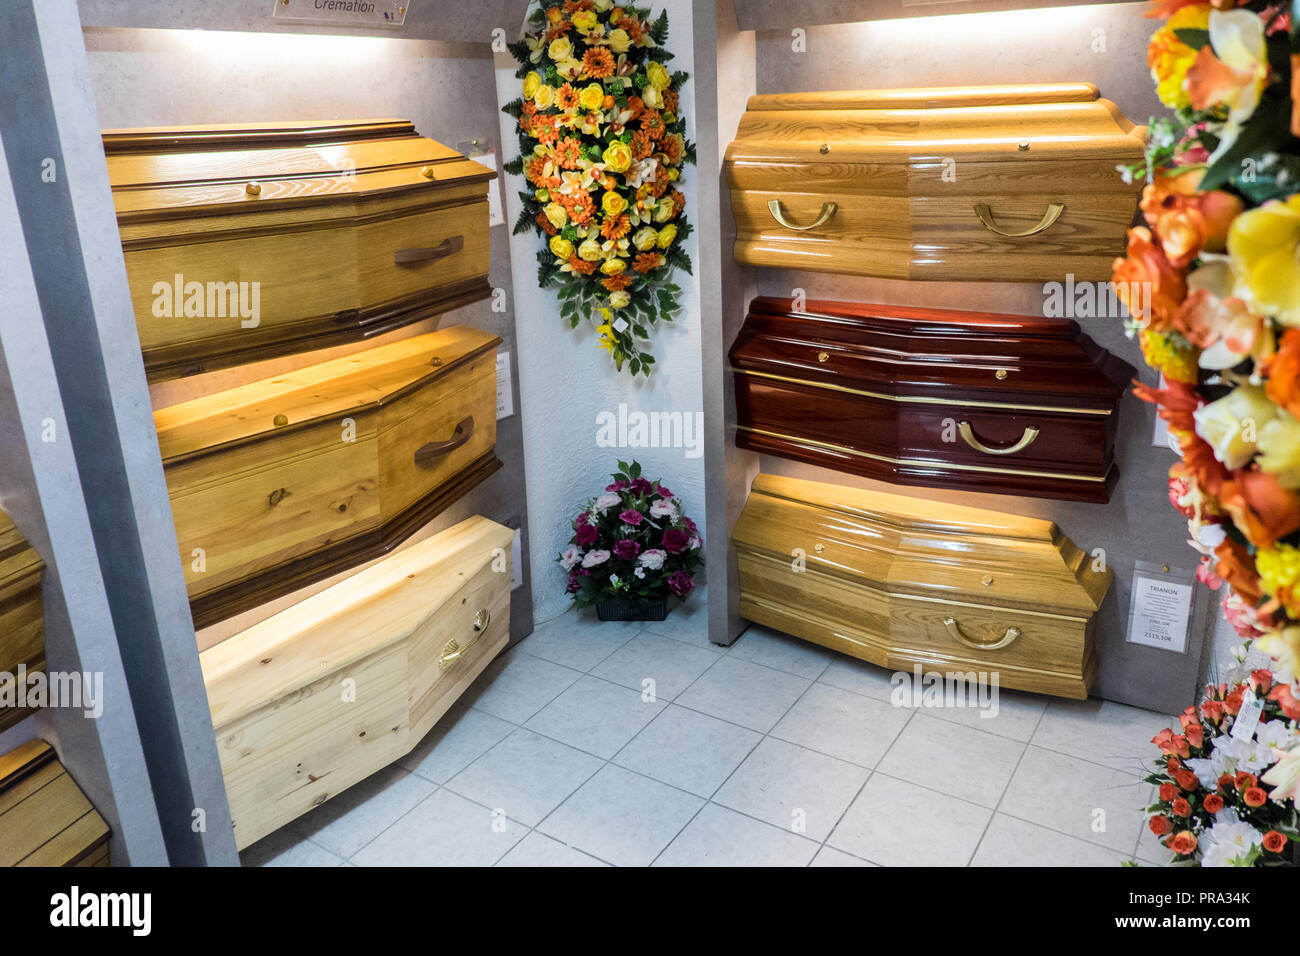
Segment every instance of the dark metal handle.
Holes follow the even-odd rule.
[[[420,464],[433,460],[450,452],[460,447],[466,443],[473,437],[475,424],[473,417],[469,415],[455,427],[452,437],[444,441],[428,443],[414,452],[414,462]]]
[[[416,247],[397,250],[394,255],[394,264],[405,264],[425,262],[449,256],[461,250],[464,245],[463,235],[456,235],[445,240],[439,245],[435,247]]]

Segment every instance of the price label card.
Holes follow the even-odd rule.
[[[1259,698],[1252,695],[1247,695],[1241,706],[1239,711],[1235,718],[1230,734],[1233,738],[1245,741],[1252,741],[1263,711],[1263,701]]]
[[[1127,636],[1127,642],[1168,650],[1177,653],[1185,653],[1194,586],[1194,571],[1171,569],[1167,566],[1138,562],[1134,572]]]
[[[496,417],[498,421],[514,414],[511,375],[510,355],[509,351],[498,351],[496,358],[497,380]]]

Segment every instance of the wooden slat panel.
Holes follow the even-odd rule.
[[[28,795],[0,815],[0,833],[4,833],[4,839],[0,841],[0,866],[14,866],[66,829],[72,822],[93,811],[89,802],[63,768],[58,765],[56,775],[43,786]]]

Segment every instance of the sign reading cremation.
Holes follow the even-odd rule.
[[[403,26],[411,0],[274,0],[273,18],[281,20],[305,21],[386,26]]]

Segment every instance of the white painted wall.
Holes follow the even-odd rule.
[[[542,623],[566,611],[571,601],[564,591],[566,577],[554,560],[571,536],[571,520],[591,496],[603,489],[618,460],[638,459],[650,479],[661,478],[682,501],[686,513],[704,527],[704,458],[687,458],[684,449],[608,449],[596,447],[597,417],[603,410],[617,414],[620,403],[648,413],[679,411],[693,418],[703,408],[702,386],[700,286],[696,277],[679,274],[682,310],[672,325],[660,323],[652,351],[658,364],[648,380],[615,371],[605,351],[598,347],[593,326],[571,331],[561,318],[554,290],[537,290],[535,257],[541,239],[533,231],[510,239],[518,352],[518,367],[526,469],[529,476],[527,497],[535,622]],[[670,67],[694,73],[691,4],[688,0],[668,0],[654,5],[668,10],[671,27],[668,47],[676,56]],[[496,75],[498,103],[505,104],[519,95],[516,62],[507,54],[498,54]],[[697,199],[698,169],[689,166],[683,176],[687,218],[696,223],[701,215]],[[687,139],[695,140],[695,83],[689,81],[681,92],[681,105],[688,124]],[[511,226],[521,210],[518,193],[525,186],[522,177],[507,177],[507,213]],[[507,160],[515,156],[514,118],[501,113],[501,136]],[[688,252],[698,262],[698,234],[687,239]]]

